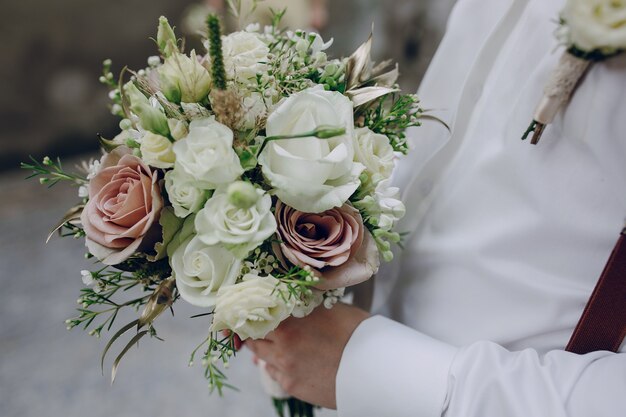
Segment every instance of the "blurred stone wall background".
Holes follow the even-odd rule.
[[[0,96],[0,170],[13,168],[28,155],[65,155],[95,150],[97,133],[110,136],[115,132],[117,121],[108,114],[106,89],[97,82],[103,58],[112,58],[117,71],[125,64],[134,69],[144,66],[146,57],[156,52],[150,36],[155,36],[157,18],[164,13],[174,25],[180,25],[185,9],[195,3],[189,0],[110,0],[106,1],[84,0],[23,0],[17,1],[1,0],[0,48],[2,59],[0,70],[2,89]],[[368,35],[371,24],[375,23],[375,56],[394,59],[400,62],[402,87],[410,91],[415,90],[442,35],[449,10],[455,0],[329,0],[329,21],[322,35],[336,38],[332,51],[335,56],[350,54]]]
[[[35,181],[23,181],[27,173],[16,170],[18,162],[28,156],[65,156],[65,166],[72,167],[82,159],[97,155],[95,134],[114,135],[118,121],[107,113],[107,90],[97,82],[103,58],[112,58],[116,72],[125,64],[134,69],[145,65],[145,59],[156,51],[149,37],[155,34],[157,18],[164,13],[178,26],[190,0],[52,0],[0,0],[0,171],[0,308],[0,417],[41,416],[90,417],[182,416],[275,417],[270,401],[262,391],[249,352],[244,350],[229,371],[230,381],[243,392],[227,392],[224,398],[209,395],[199,367],[186,368],[190,353],[206,334],[207,321],[188,317],[201,312],[183,303],[176,304],[176,318],[165,314],[158,323],[159,335],[167,341],[145,340],[124,359],[118,380],[112,387],[108,379],[109,359],[102,377],[97,361],[110,335],[97,340],[78,330],[66,332],[64,320],[74,315],[81,284],[80,269],[92,269],[93,264],[83,259],[84,242],[68,238],[44,243],[48,231],[77,199],[76,189],[61,184],[48,192]],[[335,38],[334,55],[347,55],[366,39],[373,21],[375,26],[374,56],[379,59],[392,58],[400,62],[404,90],[415,91],[442,34],[452,0],[328,0],[330,17],[322,36]],[[129,311],[116,322],[116,328],[136,317]],[[317,417],[335,417],[335,412],[323,411]]]

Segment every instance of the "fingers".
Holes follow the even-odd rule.
[[[266,363],[265,365],[265,369],[268,374],[274,381],[279,382],[280,377],[280,373],[277,367],[273,366],[272,364]]]
[[[252,351],[257,358],[266,361],[272,361],[274,354],[273,356],[272,342],[265,340],[248,340],[245,345]]]

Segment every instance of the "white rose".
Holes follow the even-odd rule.
[[[271,196],[260,189],[256,189],[259,198],[250,208],[241,208],[232,204],[226,191],[228,187],[221,187],[207,202],[202,210],[197,214],[195,222],[198,238],[208,245],[223,244],[240,258],[245,258],[247,254],[275,233],[277,227],[275,217],[271,211],[272,203]]]
[[[598,49],[610,52],[626,48],[626,2],[610,0],[568,0],[561,16],[569,28],[569,35],[572,42],[577,48],[588,52]]]
[[[314,87],[293,95],[286,99],[269,115],[267,123],[267,136],[273,136],[299,134],[314,130],[322,126],[345,127],[346,134],[328,139],[306,138],[271,141],[259,157],[259,163],[265,176],[276,190],[277,197],[288,205],[303,212],[318,213],[344,204],[360,185],[359,176],[365,167],[361,164],[353,162],[354,155],[353,140],[354,129],[352,101],[338,92],[326,91],[321,87]]]
[[[172,142],[167,138],[163,136],[155,134],[151,132],[147,132],[141,141],[140,149],[143,160],[149,165],[156,168],[167,169],[173,167],[176,159],[172,146]]]
[[[218,293],[211,331],[232,330],[243,340],[250,339],[262,339],[270,332],[276,329],[281,322],[290,316],[294,308],[294,302],[287,302],[280,294],[280,290],[287,297],[288,291],[280,281],[272,276],[261,277],[249,274],[243,277],[243,282],[234,285],[222,287]]]
[[[188,136],[174,143],[173,147],[177,163],[184,172],[199,182],[202,187],[213,190],[222,184],[227,184],[237,179],[243,172],[239,159],[233,148],[233,132],[226,126],[216,121],[213,116],[205,119],[195,120],[190,123]]]
[[[208,199],[210,192],[198,186],[197,181],[192,177],[188,175],[180,168],[176,168],[165,174],[165,187],[167,191],[169,199],[174,209],[175,215],[180,218],[184,218],[193,213],[197,213]]]
[[[222,247],[205,245],[199,238],[191,236],[175,250],[170,260],[177,287],[182,298],[192,305],[205,308],[212,308],[216,303],[218,290],[224,286],[235,284],[240,271],[241,263],[230,251]]]
[[[244,32],[235,32],[222,38],[223,51],[225,68],[228,77],[242,83],[246,83],[256,78],[257,73],[264,72],[268,70],[268,56],[270,51],[268,46],[261,40],[258,34],[242,31]]]
[[[362,163],[370,174],[380,176],[385,179],[389,178],[393,171],[395,163],[394,164],[395,157],[393,148],[390,144],[387,136],[380,134],[373,133],[369,128],[360,128],[355,131],[355,161]]]

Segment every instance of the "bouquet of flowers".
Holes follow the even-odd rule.
[[[376,66],[370,59],[371,37],[348,59],[329,59],[325,51],[331,44],[315,33],[278,30],[279,12],[273,25],[263,28],[256,24],[223,37],[217,15],[207,17],[206,54],[187,53],[166,18],[160,18],[156,40],[160,55],[148,58],[148,67],[137,71],[123,70],[117,78],[111,72],[112,61],[106,60],[100,81],[110,87],[111,112],[121,118],[121,131],[114,139],[99,138],[104,157],[84,165],[85,175],[65,172],[60,162],[47,158],[22,165],[49,186],[65,179],[79,186],[80,203],[70,210],[55,230],[66,236],[85,238],[88,255],[99,265],[94,271],[81,271],[86,286],[80,293],[78,316],[67,321],[68,328],[83,327],[93,336],[112,329],[121,308],[136,308],[138,318],[118,329],[106,347],[101,360],[121,336],[131,331],[134,335],[113,362],[113,379],[125,352],[146,335],[158,337],[154,326],[158,316],[180,299],[202,309],[198,317],[207,317],[207,337],[190,358],[200,354],[210,388],[220,392],[228,386],[224,369],[235,354],[238,340],[263,338],[289,316],[303,317],[319,306],[331,308],[343,294],[343,289],[370,279],[379,267],[379,259],[391,260],[390,244],[401,241],[393,226],[405,213],[398,189],[388,185],[398,155],[407,152],[405,129],[420,124],[421,111],[416,96],[400,94],[396,82],[399,70],[388,61]],[[286,406],[293,415],[312,415],[312,406],[283,397],[274,402],[281,416]]]

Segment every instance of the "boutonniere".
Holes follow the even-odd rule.
[[[626,49],[626,0],[567,0],[566,4],[560,15],[560,23],[556,33],[557,38],[566,48],[556,68],[552,74],[545,88],[544,93],[536,110],[532,122],[521,139],[525,140],[533,132],[531,144],[538,143],[547,125],[551,123],[562,107],[566,104],[585,73],[595,63],[606,59],[622,52]]]

